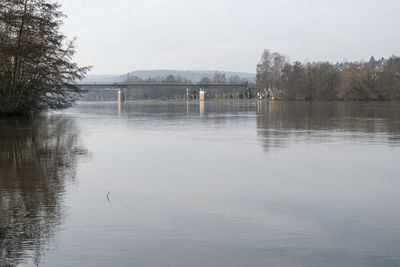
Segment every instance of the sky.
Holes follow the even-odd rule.
[[[334,62],[346,60],[368,60],[372,55],[376,58],[388,57],[394,54],[400,55],[400,0],[249,0],[245,1],[233,0],[115,0],[111,1],[97,0],[59,0],[63,12],[68,16],[61,30],[70,38],[76,37],[77,52],[74,60],[83,66],[93,65],[92,74],[121,74],[136,70],[170,69],[183,70],[212,70],[248,72],[253,73],[264,49],[268,49],[284,54],[292,61],[317,61],[321,60]]]

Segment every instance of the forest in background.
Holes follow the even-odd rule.
[[[271,53],[268,49],[264,51],[257,67],[256,81],[258,88],[266,92],[270,91],[271,95],[282,99],[291,100],[320,100],[324,101],[345,100],[357,101],[368,100],[400,100],[400,57],[394,56],[387,59],[383,58],[376,60],[372,57],[368,62],[359,61],[355,62],[345,62],[333,64],[329,62],[322,62],[302,63],[297,61],[292,63],[288,61],[287,57],[278,53]]]
[[[145,78],[135,75],[127,75],[123,82],[130,83],[167,83],[174,84],[172,83],[187,84],[195,84],[195,83],[199,84],[220,83],[248,83],[250,79],[241,77],[241,75],[233,73],[228,77],[228,73],[216,71],[212,74],[204,72],[205,76],[201,77],[198,81],[187,78],[184,76],[179,75],[179,73],[175,71],[171,71],[171,73],[166,72],[167,76],[150,76]],[[174,72],[178,74],[178,75],[173,75]]]

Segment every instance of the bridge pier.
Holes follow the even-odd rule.
[[[199,92],[199,101],[205,101],[206,96],[206,92],[204,88],[201,88]]]
[[[124,95],[121,89],[119,89],[118,92],[118,102],[124,102]]]

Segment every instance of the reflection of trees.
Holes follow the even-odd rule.
[[[0,260],[1,266],[12,266],[27,258],[33,258],[34,262],[38,264],[47,243],[62,222],[65,215],[65,211],[62,201],[66,188],[66,182],[74,180],[78,158],[88,153],[78,144],[78,132],[73,120],[66,118],[54,116],[40,117],[32,120],[17,118],[0,120]]]
[[[214,125],[215,126],[227,123],[235,120],[238,121],[243,121],[243,116],[249,115],[254,116],[254,103],[250,102],[228,101],[206,101],[202,103],[200,101],[170,102],[146,102],[135,102],[134,104],[126,103],[122,103],[120,112],[123,118],[131,119],[132,118],[139,121],[142,127],[144,121],[154,122],[154,120],[159,120],[163,123],[182,123],[184,117],[191,116],[191,121],[195,121],[200,118],[210,126]],[[143,116],[143,120],[137,120],[142,116]],[[101,109],[99,112],[103,112]]]
[[[388,143],[399,143],[400,123],[400,105],[397,103],[391,103],[367,102],[363,103],[355,102],[331,102],[327,103],[299,102],[266,102],[262,101],[257,104],[257,122],[258,134],[263,140],[265,149],[284,147],[298,138],[313,138],[313,142],[319,141],[324,142],[331,140],[335,135],[339,138],[357,139],[364,138],[377,138],[375,133],[382,133]]]

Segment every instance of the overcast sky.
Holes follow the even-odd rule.
[[[93,65],[92,74],[119,74],[134,70],[155,69],[200,70],[223,70],[253,72],[264,48],[286,54],[292,61],[297,60],[303,61],[324,60],[334,61],[368,59],[371,55],[378,57],[395,54],[400,55],[400,0],[240,0],[108,0],[60,0],[64,12],[68,15],[62,30],[70,37],[77,37],[77,50],[76,61],[82,65]]]

